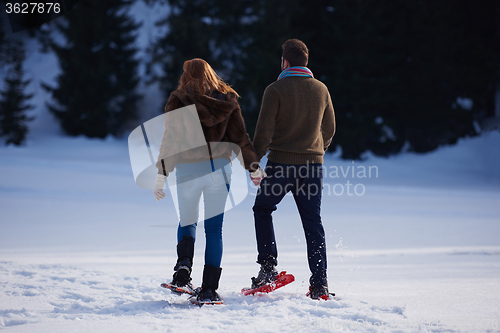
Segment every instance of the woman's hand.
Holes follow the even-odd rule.
[[[154,188],[154,197],[155,197],[157,201],[159,201],[164,198],[165,198],[165,193],[163,192],[163,188],[166,182],[166,176],[159,174],[157,174],[156,181]]]

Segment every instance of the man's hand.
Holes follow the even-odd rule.
[[[157,174],[156,181],[154,188],[154,197],[155,197],[157,201],[159,201],[164,198],[165,198],[165,193],[163,192],[163,188],[166,182],[166,176],[159,174]]]
[[[264,170],[263,170],[259,167],[256,171],[252,172],[250,172],[250,177],[253,183],[260,188],[260,184],[261,182],[267,175]]]

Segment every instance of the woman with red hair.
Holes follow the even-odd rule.
[[[169,172],[175,167],[180,220],[177,235],[177,259],[172,282],[164,285],[176,292],[195,293],[190,282],[193,261],[199,201],[203,193],[205,214],[204,226],[206,239],[205,260],[201,290],[197,294],[198,304],[212,304],[223,303],[217,291],[221,273],[222,245],[222,229],[224,210],[231,179],[231,150],[226,148],[231,145],[212,144],[219,142],[225,142],[237,145],[241,151],[244,167],[251,172],[253,178],[258,177],[264,173],[258,166],[258,158],[246,130],[240,107],[237,101],[238,93],[221,79],[206,61],[196,58],[185,62],[183,66],[184,71],[180,78],[178,87],[170,96],[164,109],[167,113],[189,105],[195,104],[207,146],[180,152],[172,158],[165,158],[168,142],[174,140],[189,140],[190,127],[183,124],[167,124],[157,164],[158,171],[154,194],[157,200],[164,198],[163,187]],[[168,137],[167,128],[169,126],[181,134]],[[183,135],[184,139],[179,139]]]

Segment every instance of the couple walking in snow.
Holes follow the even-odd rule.
[[[164,198],[163,187],[169,174],[175,166],[180,220],[177,235],[177,260],[171,285],[179,289],[188,288],[192,289],[191,280],[199,201],[203,192],[205,211],[204,227],[206,239],[205,258],[201,290],[197,295],[198,301],[215,303],[222,302],[217,292],[222,269],[220,265],[222,257],[222,227],[225,204],[231,181],[231,145],[219,146],[208,143],[232,143],[240,148],[245,169],[249,171],[252,182],[260,186],[253,207],[260,270],[257,276],[252,278],[252,289],[275,281],[278,274],[276,269],[278,256],[272,218],[272,213],[286,194],[291,190],[302,221],[306,241],[309,266],[311,272],[309,296],[314,299],[328,297],[326,242],[320,214],[323,158],[335,132],[335,122],[333,106],[327,87],[315,78],[307,67],[309,52],[305,44],[296,38],[284,42],[281,63],[282,71],[277,80],[265,89],[253,142],[249,138],[237,99],[239,95],[215,73],[208,63],[201,59],[194,59],[185,61],[178,88],[170,95],[165,107],[167,113],[189,105],[195,104],[208,148],[194,148],[166,158],[167,140],[165,133],[157,163],[158,171],[154,194],[157,200]],[[267,164],[264,171],[259,166],[260,159],[269,151]]]

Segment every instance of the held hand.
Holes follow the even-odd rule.
[[[260,188],[260,184],[261,182],[267,175],[264,170],[263,170],[259,167],[256,171],[252,172],[250,172],[250,177],[253,183]]]
[[[154,188],[154,197],[155,197],[157,201],[159,201],[164,198],[165,198],[165,193],[163,192],[163,188],[166,182],[166,176],[159,174],[157,174],[156,181]]]

